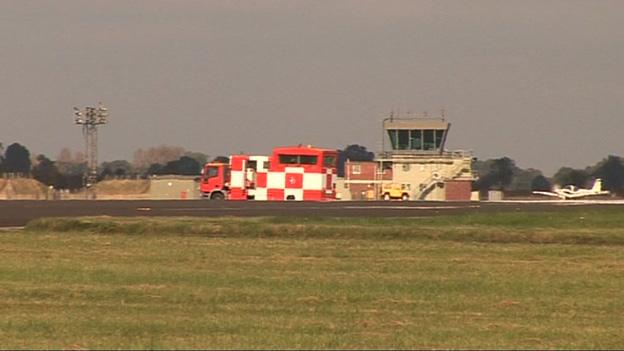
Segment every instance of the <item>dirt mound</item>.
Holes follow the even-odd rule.
[[[48,190],[47,186],[34,179],[22,178],[13,178],[9,179],[0,179],[0,199],[46,199],[48,195]]]
[[[150,184],[149,180],[105,180],[97,183],[94,187],[95,191],[97,195],[116,195],[121,196],[143,194],[147,194],[150,189]]]

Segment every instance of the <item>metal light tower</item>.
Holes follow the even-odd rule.
[[[75,123],[83,126],[83,134],[85,138],[85,155],[87,162],[87,168],[84,177],[84,183],[86,188],[90,188],[97,180],[97,156],[98,152],[97,147],[97,126],[107,124],[108,110],[100,102],[97,107],[85,107],[84,111],[82,111],[76,107],[74,107]]]

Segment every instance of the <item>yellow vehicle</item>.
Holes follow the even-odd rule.
[[[381,196],[383,200],[400,199],[404,201],[409,200],[410,184],[405,184],[392,183],[388,184],[383,184],[381,190]]]

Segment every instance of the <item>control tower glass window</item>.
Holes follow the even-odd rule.
[[[440,151],[442,148],[444,140],[445,130],[437,129],[423,129],[425,130],[417,129],[390,129],[392,130],[387,130],[391,145],[393,150],[433,151]]]
[[[397,130],[388,130],[388,133],[390,140],[393,151],[397,149]]]
[[[442,145],[444,137],[444,130],[435,130],[435,146],[436,150],[440,150],[442,147]]]
[[[398,149],[401,150],[405,150],[409,149],[409,130],[398,130]]]
[[[423,146],[422,145],[423,140],[422,137],[422,130],[410,130],[410,149],[413,150],[422,150]]]
[[[423,150],[433,150],[436,148],[434,134],[434,130],[424,130],[423,133],[423,141],[424,139],[423,146]]]

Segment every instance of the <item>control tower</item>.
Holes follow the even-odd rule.
[[[445,147],[451,124],[442,117],[436,118],[397,118],[392,116],[383,120],[382,131],[383,129],[382,150],[378,155],[377,160],[381,169],[392,169],[392,183],[398,184],[409,193],[409,200],[470,200],[471,183],[473,179],[472,166],[472,152],[460,150],[449,151]]]

